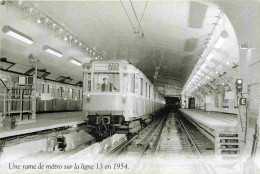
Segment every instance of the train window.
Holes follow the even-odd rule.
[[[124,73],[123,76],[123,92],[130,93],[134,93],[135,91],[135,74],[133,73]]]
[[[129,85],[130,89],[130,92],[133,93],[135,92],[135,74],[134,73],[130,73],[129,75],[130,79],[130,87]]]
[[[139,76],[137,75],[135,75],[135,90],[136,94],[139,94]]]
[[[37,83],[37,93],[39,97],[41,95],[42,85],[39,83]]]
[[[148,93],[148,85],[146,81],[145,84],[145,89],[146,89],[145,93],[145,97],[149,96],[147,95]]]
[[[52,93],[53,89],[52,85],[49,85],[49,91],[48,92],[52,94],[53,92]]]
[[[141,83],[140,81],[141,85],[141,90],[140,93],[141,91],[140,95],[143,95],[143,78],[141,78]]]
[[[61,98],[62,94],[61,89],[63,88],[58,86],[57,87],[57,91],[56,96],[59,98]]]
[[[65,92],[64,87],[61,87],[61,98],[64,98],[65,97],[64,92]]]
[[[123,76],[123,92],[128,93],[129,91],[129,82],[128,73],[124,73]]]
[[[119,92],[120,84],[119,86],[120,82],[119,77],[119,73],[94,73],[94,79],[93,77],[94,87],[94,91],[97,92]]]
[[[151,90],[150,86],[151,87],[149,84],[148,91],[149,91],[148,94],[149,100],[151,98],[150,93],[151,93],[150,89]]]
[[[82,91],[78,90],[78,99],[81,99],[81,92]]]
[[[50,89],[50,85],[48,83],[47,88],[47,93],[51,93],[48,91],[50,91],[49,87]]]
[[[85,73],[84,79],[85,81],[84,80],[85,86],[84,87],[84,91],[89,92],[91,91],[91,73]]]

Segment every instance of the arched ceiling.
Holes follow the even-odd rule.
[[[205,47],[205,43],[209,37],[220,13],[219,7],[195,1],[31,1],[24,1],[23,5],[37,9],[48,16],[92,48],[103,54],[109,59],[122,59],[127,60],[136,66],[145,73],[148,78],[159,86],[169,85],[170,84],[180,91],[186,82]],[[13,9],[9,7],[5,12],[9,20],[9,24],[26,33],[30,33],[36,43],[33,47],[28,50],[27,46],[12,40],[1,32],[1,56],[21,63],[28,62],[28,55],[32,52],[37,55],[41,62],[40,67],[45,68],[52,73],[66,76],[70,76],[77,81],[82,79],[82,70],[70,64],[66,61],[67,57],[72,56],[83,62],[90,58],[85,52],[70,45],[68,42],[58,38],[52,39],[52,31],[50,31],[43,26],[36,23],[28,23],[28,18],[19,16],[19,8],[15,5],[11,5]],[[64,58],[60,59],[52,57],[42,52],[41,47],[44,44],[52,45],[64,53]],[[6,23],[5,19],[1,19],[1,27]],[[157,68],[158,76],[154,78]],[[16,15],[10,11],[16,11]],[[17,53],[12,50],[19,50]]]

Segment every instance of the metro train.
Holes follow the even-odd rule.
[[[36,97],[36,113],[52,112],[65,111],[82,111],[82,87],[77,86],[69,84],[52,81],[51,80],[41,79],[37,78]],[[32,104],[33,90],[33,76],[27,76],[13,72],[0,71],[0,76],[1,80],[0,85],[0,114],[5,112],[9,115],[14,115],[21,111],[30,113],[33,108]],[[4,89],[8,87],[8,90]],[[5,106],[5,111],[3,110]],[[5,92],[8,91],[8,94]],[[9,98],[9,100],[6,99]]]
[[[137,132],[141,129],[142,125],[149,124],[153,118],[153,115],[164,107],[166,102],[161,93],[157,89],[139,69],[124,60],[91,60],[90,62],[83,65],[84,72],[83,87],[83,112],[87,120],[89,129],[103,137],[108,136],[114,133],[133,133]]]

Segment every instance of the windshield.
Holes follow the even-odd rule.
[[[100,72],[102,73],[94,73],[94,79],[93,77],[94,83],[94,92],[119,92],[120,85],[119,77],[119,73],[106,73]]]

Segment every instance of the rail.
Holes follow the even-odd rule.
[[[181,125],[184,129],[186,134],[187,134],[188,138],[192,144],[196,151],[199,156],[199,157],[202,161],[207,170],[210,174],[214,174],[214,173],[208,164],[203,157],[199,149],[191,136],[188,130],[184,124],[181,120],[181,119],[178,118],[178,120]]]

